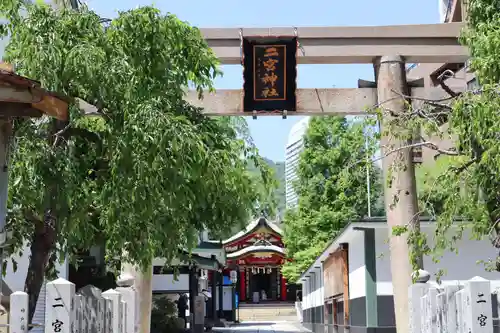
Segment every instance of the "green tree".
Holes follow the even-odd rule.
[[[44,118],[34,120],[18,120],[14,123],[15,145],[11,159],[8,226],[14,233],[14,245],[10,250],[17,253],[27,241],[32,251],[25,287],[30,296],[30,315],[32,317],[44,275],[50,272],[57,253],[72,257],[77,249],[88,248],[99,240],[106,241],[106,257],[108,261],[121,260],[137,264],[146,270],[153,257],[164,257],[169,262],[181,248],[191,249],[196,243],[198,232],[206,228],[213,234],[221,234],[235,225],[246,222],[260,195],[247,168],[248,161],[262,165],[255,149],[246,143],[233,120],[226,118],[213,119],[203,116],[201,111],[186,103],[183,98],[188,86],[193,87],[201,94],[204,89],[213,89],[212,79],[219,75],[218,62],[199,31],[170,14],[164,16],[155,8],[145,7],[123,12],[106,27],[101,24],[99,16],[84,7],[76,11],[64,8],[56,11],[42,3],[22,5],[11,12],[11,18],[6,26],[10,29],[11,40],[7,50],[7,61],[16,64],[20,74],[39,80],[45,88],[85,100],[98,108],[98,117],[82,116],[80,99],[71,99],[71,120],[65,123]],[[266,184],[270,178],[264,167],[261,183]],[[16,16],[21,7],[26,13],[23,18]]]
[[[264,159],[267,163],[272,169],[274,172],[275,177],[277,182],[276,187],[274,191],[274,195],[276,207],[276,213],[281,216],[285,213],[286,207],[286,191],[285,186],[286,188],[285,171],[285,163],[278,161],[276,162],[268,159]]]
[[[370,210],[370,217],[385,217],[385,199],[383,193],[383,172],[380,166],[375,163],[369,165],[370,181],[370,201],[371,205]],[[377,133],[370,141],[370,151],[375,148],[375,139],[379,137]],[[370,122],[366,122],[367,124]],[[366,173],[366,166],[365,171]]]
[[[423,211],[422,215],[431,216],[436,216],[442,214],[444,209],[444,204],[450,192],[450,190],[458,192],[460,191],[460,183],[453,184],[449,184],[445,187],[441,186],[441,177],[450,167],[454,161],[450,156],[442,156],[433,163],[421,165],[415,168],[419,203],[420,210]]]
[[[423,207],[422,212],[429,213],[437,220],[433,246],[429,246],[424,236],[417,232],[410,234],[409,241],[415,245],[415,250],[425,255],[432,255],[437,262],[445,250],[458,251],[457,242],[463,237],[465,230],[474,239],[489,238],[495,248],[500,249],[500,153],[500,112],[500,29],[500,3],[496,0],[469,0],[467,4],[467,25],[461,37],[461,42],[468,47],[471,55],[470,67],[475,72],[477,80],[481,85],[480,89],[463,93],[453,91],[447,86],[445,81],[440,83],[451,96],[448,100],[428,101],[395,122],[410,129],[422,129],[416,144],[435,150],[439,155],[437,168],[429,173],[429,178],[425,184],[420,184],[420,202]],[[454,142],[453,147],[441,147],[432,140],[436,137],[446,138]],[[500,256],[488,262],[487,268],[500,271]],[[405,228],[395,232],[406,232]],[[455,223],[459,219],[466,222]],[[412,259],[418,257],[412,254]]]
[[[371,160],[373,153],[372,144],[367,148],[365,144],[364,123],[356,122],[348,122],[344,117],[315,117],[311,120],[304,139],[305,147],[299,158],[298,179],[295,185],[295,189],[299,197],[298,207],[287,212],[284,220],[285,228],[284,241],[290,261],[285,264],[283,272],[288,280],[295,281],[314,260],[328,242],[351,220],[365,216],[368,208],[366,167],[374,169]],[[375,172],[370,172],[372,188],[371,200],[372,206],[381,194],[380,176]]]
[[[262,183],[262,203],[257,208],[253,217],[259,217],[264,213],[268,216],[274,218],[275,215],[284,212],[285,202],[285,193],[284,166],[284,162],[275,162],[264,157],[260,160],[263,165],[257,166],[253,164],[249,164],[249,171],[256,176],[256,182],[260,182],[261,174],[264,167],[268,170],[273,181],[273,187]]]

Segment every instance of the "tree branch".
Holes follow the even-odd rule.
[[[441,125],[447,121],[448,117],[452,110],[452,107],[443,103],[451,100],[456,97],[448,97],[440,99],[431,99],[406,95],[399,91],[392,89],[391,91],[398,95],[398,96],[379,103],[376,107],[380,107],[389,113],[394,117],[404,116],[405,117],[410,117],[415,116],[423,118],[436,123],[438,126]],[[400,98],[409,101],[409,100],[418,101],[422,102],[424,106],[427,105],[433,108],[430,112],[425,111],[423,108],[419,108],[412,106],[413,111],[410,110],[402,112],[397,112],[383,107],[383,104],[387,102]]]
[[[65,126],[65,127],[54,134],[57,137],[62,137],[66,139],[67,139],[73,136],[80,136],[80,137],[88,139],[88,140],[96,143],[100,142],[100,140],[99,136],[95,133],[82,128],[77,128],[71,127],[71,123]]]
[[[478,161],[478,159],[476,158],[474,158],[472,159],[466,163],[459,167],[454,167],[452,168],[455,173],[456,174],[458,175],[459,174],[466,170],[466,169]]]
[[[411,148],[426,147],[439,152],[439,153],[452,156],[457,156],[461,155],[457,152],[452,150],[447,150],[439,148],[436,144],[430,141],[422,141],[424,142],[419,142],[407,145],[406,145],[393,149],[386,153],[382,156],[372,161],[375,161],[380,160],[392,154],[405,149]]]

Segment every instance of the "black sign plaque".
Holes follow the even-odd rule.
[[[243,37],[243,52],[244,58],[243,63],[244,91],[243,106],[245,112],[262,111],[296,111],[296,91],[297,61],[296,57],[297,49],[297,37]]]

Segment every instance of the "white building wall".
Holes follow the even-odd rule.
[[[353,299],[365,296],[365,284],[366,270],[364,256],[364,231],[355,231],[351,241],[349,243],[348,259],[349,267],[349,297]]]
[[[357,298],[365,296],[365,282],[366,270],[364,260],[364,233],[360,231],[358,232],[354,232],[349,243],[349,255],[348,259],[349,267],[349,293],[351,299]],[[317,273],[316,275],[310,274],[310,277],[306,281],[302,282],[302,292],[303,300],[302,308],[305,309],[313,308],[319,306],[324,305],[324,280],[323,267],[312,270]]]
[[[315,302],[316,282],[316,273],[312,273],[310,279],[309,286],[310,286],[309,290],[310,294],[309,303],[309,308],[313,308],[315,306],[316,300]]]
[[[320,269],[316,269],[315,272],[314,286],[314,290],[313,294],[314,294],[313,300],[313,304],[312,304],[314,307],[322,305],[323,302],[321,301],[320,303],[321,297],[321,291],[323,286],[321,284],[321,278],[320,273],[321,275],[321,271]]]
[[[3,259],[8,262],[7,267],[6,274],[3,278],[4,283],[6,283],[8,287],[12,292],[24,290],[24,285],[28,270],[29,259],[31,252],[29,246],[25,245],[22,255],[16,254],[10,257]],[[58,271],[58,277],[68,279],[69,271],[69,265],[66,259],[62,264],[56,262],[56,268]],[[15,271],[12,263],[12,259],[17,262],[17,270]]]
[[[302,282],[302,294],[303,298],[302,307],[303,310],[320,306],[324,304],[324,290],[323,271],[322,267],[318,267],[311,272],[310,277],[306,281]]]
[[[308,307],[311,308],[314,306],[314,283],[315,275],[311,273],[311,277],[309,279],[309,298]]]
[[[303,299],[303,310],[311,308],[311,300],[310,302],[311,296],[311,287],[310,282],[311,284],[311,280],[309,277],[308,279],[302,282],[302,286],[303,294],[302,293]]]
[[[470,239],[470,232],[465,232],[462,240],[457,243],[458,254],[451,252],[446,252],[439,263],[434,263],[431,257],[424,258],[424,269],[430,273],[432,283],[435,283],[435,275],[441,269],[445,269],[446,273],[442,278],[443,285],[461,283],[476,276],[480,276],[491,281],[492,290],[500,287],[499,272],[489,272],[485,270],[484,264],[478,263],[478,261],[496,257],[497,253],[489,241],[485,240],[478,241]],[[393,295],[393,290],[392,285],[388,239],[388,233],[387,229],[376,230],[376,253],[377,259],[376,263],[377,275],[377,291],[378,295]],[[422,230],[428,236],[428,243],[432,246],[433,242],[434,228],[428,227]]]
[[[309,280],[308,280],[304,283],[303,284],[303,290],[305,290],[305,292],[303,292],[303,300],[305,301],[303,309],[306,309],[311,308],[311,304],[310,299],[311,291],[309,283]]]
[[[189,289],[189,274],[179,274],[176,280],[174,274],[154,274],[152,278],[152,288],[153,292],[158,291],[164,291],[173,292],[182,291],[187,292]]]
[[[324,304],[324,282],[323,271],[323,267],[321,266],[317,271],[316,280],[317,284],[316,285],[316,290],[315,305],[313,306],[320,306]]]
[[[309,295],[307,283],[305,281],[301,281],[302,291],[302,308],[303,310],[307,308],[308,308],[308,295]]]

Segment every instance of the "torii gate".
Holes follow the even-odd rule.
[[[297,59],[298,64],[377,64],[383,56],[401,56],[400,63],[464,63],[468,58],[468,50],[457,41],[464,23],[439,24],[386,26],[340,27],[308,27],[296,29],[296,34],[305,53],[298,52]],[[297,89],[297,111],[288,114],[293,115],[366,115],[366,109],[377,104],[377,84],[360,80],[358,88]],[[223,65],[241,64],[241,42],[240,33],[246,36],[276,36],[289,35],[294,32],[292,28],[250,28],[246,29],[228,28],[200,29],[207,42]],[[252,115],[243,112],[243,91],[239,89],[224,89],[212,94],[206,93],[203,100],[198,100],[196,91],[190,91],[187,100],[193,105],[204,108],[205,114],[216,116],[239,116]],[[421,82],[414,82],[411,91],[412,95],[423,97],[427,95]],[[259,116],[276,115],[272,113],[259,113]],[[395,85],[406,85],[406,81]]]
[[[350,89],[343,88],[323,89],[296,89],[296,111],[287,113],[291,115],[359,115],[366,114],[366,110],[383,103],[384,107],[398,113],[405,111],[405,101],[402,93],[408,96],[426,98],[436,98],[445,97],[446,93],[440,88],[425,89],[422,80],[407,83],[405,63],[465,63],[468,58],[468,50],[457,41],[464,23],[363,27],[315,27],[293,29],[289,28],[209,29],[200,29],[212,49],[223,64],[241,64],[243,36],[290,36],[292,31],[298,39],[303,53],[298,52],[297,64],[345,64],[370,63],[374,65],[375,82],[359,80],[358,88]],[[396,158],[401,158],[408,167],[403,170],[393,170],[393,187],[385,189],[385,203],[387,215],[387,222],[389,226],[405,225],[412,222],[418,214],[415,178],[411,149],[406,148],[383,159],[383,170],[386,177],[389,168]],[[394,288],[394,298],[397,333],[408,332],[409,323],[408,304],[408,288],[411,283],[412,268],[409,259],[409,252],[406,237],[390,235],[392,281]],[[189,92],[187,99],[191,104],[204,108],[205,114],[213,116],[245,116],[253,113],[243,111],[243,100],[244,92],[240,90],[220,90],[213,94],[206,94],[203,100],[198,99],[196,92]],[[408,142],[392,142],[397,147],[404,147]],[[396,194],[400,198],[395,207],[391,208]],[[276,115],[276,113],[262,112],[258,116]],[[389,138],[384,137],[381,145],[388,143]]]
[[[359,80],[358,88],[300,89],[296,90],[296,109],[288,115],[363,115],[370,108],[383,103],[385,108],[401,113],[405,111],[406,102],[401,92],[414,97],[443,97],[447,94],[440,88],[425,89],[422,80],[407,83],[405,63],[464,63],[469,58],[467,49],[457,41],[464,23],[447,23],[443,24],[347,27],[263,28],[220,28],[201,29],[202,35],[223,64],[241,64],[243,36],[296,36],[304,53],[298,52],[296,60],[297,64],[353,64],[370,63],[374,65],[375,82]],[[383,159],[384,176],[396,157],[408,166],[405,170],[396,170],[392,173],[393,187],[384,189],[388,226],[401,226],[413,221],[417,215],[416,190],[414,170],[410,148],[405,148]],[[397,329],[398,333],[407,333],[409,327],[408,302],[408,288],[411,282],[412,269],[408,259],[409,253],[406,237],[390,235],[391,267]],[[213,94],[206,92],[203,100],[199,100],[196,92],[190,91],[185,99],[193,105],[203,108],[205,114],[212,116],[249,116],[256,113],[243,112],[243,90],[220,90]],[[149,318],[151,293],[150,277],[125,266],[121,273],[136,276],[141,295],[139,321]],[[397,147],[405,147],[407,142],[391,142]],[[392,207],[394,195],[399,195],[399,201]],[[390,138],[384,137],[381,145],[386,144]],[[259,116],[280,114],[263,112]],[[148,331],[149,323],[139,329]]]

